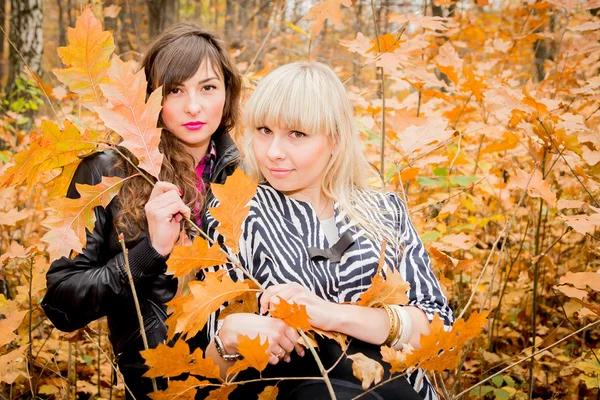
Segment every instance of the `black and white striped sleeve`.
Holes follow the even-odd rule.
[[[442,291],[438,280],[431,269],[430,258],[411,220],[406,206],[397,194],[390,194],[397,211],[397,230],[399,237],[399,243],[401,247],[399,251],[398,267],[404,279],[410,284],[409,297],[410,301],[408,305],[415,306],[423,310],[431,322],[436,312],[443,319],[445,326],[451,326],[454,321],[453,313],[449,306],[447,298]]]

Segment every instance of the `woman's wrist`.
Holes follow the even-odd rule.
[[[219,337],[223,345],[225,351],[229,354],[233,354],[237,352],[238,338],[238,334],[235,328],[235,320],[234,315],[229,315],[223,319],[223,323],[219,332]]]

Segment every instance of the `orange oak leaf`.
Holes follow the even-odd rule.
[[[7,259],[22,258],[28,258],[28,252],[25,248],[15,241],[12,241],[10,245],[6,251],[0,257],[0,265],[4,263]]]
[[[453,133],[451,130],[446,130],[447,126],[447,122],[443,118],[428,117],[425,123],[418,126],[412,125],[399,134],[399,144],[401,149],[407,154],[415,152],[425,153],[429,147],[428,144],[433,143],[439,144],[452,137]]]
[[[54,69],[53,72],[61,82],[68,85],[70,90],[80,95],[83,102],[93,102],[100,105],[101,94],[99,88],[99,84],[107,81],[105,74],[110,64],[110,57],[115,48],[113,37],[111,31],[103,31],[101,23],[95,16],[90,6],[84,8],[82,15],[77,18],[75,28],[68,28],[68,36],[69,46],[57,48],[58,54],[62,62],[68,67],[64,69]]]
[[[235,385],[226,385],[219,388],[211,391],[205,400],[227,400],[230,394],[236,389],[237,385],[233,384]]]
[[[381,349],[382,360],[387,363],[391,365],[390,373],[403,372],[406,368],[406,353],[387,346],[382,346]]]
[[[175,246],[167,262],[167,273],[171,274],[175,277],[185,276],[192,271],[224,264],[227,262],[227,257],[216,242],[209,249],[207,240],[200,237],[196,237],[191,246]]]
[[[378,38],[371,40],[370,44],[372,45],[367,52],[376,52],[381,53],[392,52],[399,47],[400,39],[396,36],[389,33],[378,37]]]
[[[93,231],[96,218],[93,209],[97,206],[106,207],[117,193],[124,182],[130,178],[110,177],[103,177],[100,183],[93,186],[80,184],[76,184],[76,188],[82,197],[76,199],[62,198],[51,201],[49,205],[55,213],[42,221],[42,225],[51,230],[41,240],[49,244],[48,251],[52,260],[69,255],[71,249],[80,252],[86,241],[86,230]]]
[[[151,367],[143,376],[153,378],[161,376],[168,377],[174,377],[188,371],[191,359],[188,345],[185,341],[180,339],[175,343],[173,347],[160,343],[155,349],[142,350],[140,353],[145,360],[145,364]]]
[[[348,339],[347,335],[338,332],[324,331],[314,328],[312,329],[318,334],[323,337],[326,337],[337,342],[340,346],[342,351],[346,351],[348,347],[349,343],[349,339]],[[304,346],[307,347],[309,346]]]
[[[256,193],[258,183],[254,181],[239,168],[227,179],[226,184],[212,184],[211,186],[213,193],[219,202],[219,206],[209,208],[211,214],[219,223],[218,230],[220,234],[224,236],[226,245],[233,253],[237,253],[239,249],[239,239],[241,235],[243,222],[246,218],[250,210],[248,203]]]
[[[488,311],[481,312],[474,312],[467,321],[460,319],[456,320],[451,331],[446,331],[444,325],[439,315],[435,314],[433,320],[430,325],[430,331],[429,335],[421,336],[420,342],[421,348],[412,352],[406,356],[406,367],[410,367],[417,366],[424,369],[441,372],[447,369],[452,369],[456,367],[460,358],[460,353],[464,345],[470,340],[480,334],[484,326],[487,321]]]
[[[251,339],[247,336],[243,335],[238,335],[238,343],[237,350],[244,358],[238,361],[227,370],[227,375],[231,376],[249,368],[253,368],[259,371],[263,371],[266,367],[271,354],[268,352],[269,344],[267,339],[261,345],[261,338],[259,334],[255,338]]]
[[[14,383],[19,376],[28,376],[24,363],[27,358],[26,351],[28,349],[28,345],[24,345],[6,354],[0,356],[0,382],[5,382],[8,384]]]
[[[20,326],[27,311],[28,310],[19,310],[15,301],[9,301],[6,305],[0,308],[0,315],[4,316],[0,321],[0,348],[11,342],[18,336],[13,333]]]
[[[153,400],[170,400],[174,399],[193,400],[195,397],[198,387],[209,384],[209,381],[201,381],[190,375],[185,381],[175,380],[170,380],[167,389],[162,391],[156,391],[147,395]]]
[[[276,400],[279,392],[278,388],[275,386],[267,386],[258,396],[258,400]]]
[[[381,252],[379,266],[370,286],[366,291],[362,293],[356,305],[369,307],[378,303],[403,305],[409,302],[408,296],[406,294],[410,287],[409,283],[404,281],[399,271],[388,269],[386,275],[386,279],[382,276],[381,272],[384,262],[384,256],[386,245],[384,241]]]
[[[355,40],[340,40],[339,43],[350,51],[365,56],[370,52],[373,47],[371,41],[360,32],[358,32]]]
[[[140,70],[136,73],[133,72],[133,62],[123,62],[117,56],[113,56],[112,62],[107,74],[109,81],[100,85],[102,91],[111,104],[112,108],[104,107],[95,107],[96,111],[106,126],[120,135],[124,140],[119,144],[128,149],[139,160],[139,167],[158,179],[164,157],[159,151],[158,147],[161,135],[161,129],[156,126],[162,106],[162,88],[158,88],[152,92],[146,101],[147,82],[144,70]]]
[[[447,41],[440,47],[438,55],[434,59],[434,61],[442,73],[443,71],[447,76],[455,85],[458,84],[460,71],[462,71],[463,61],[459,56],[457,52],[454,48],[451,43]]]
[[[362,388],[365,390],[369,388],[373,383],[378,384],[382,380],[384,369],[380,363],[372,359],[367,357],[362,353],[355,353],[346,357],[353,360],[352,367],[354,376],[362,381]]]
[[[259,309],[258,304],[258,300],[255,292],[251,291],[247,291],[237,298],[229,302],[229,305],[219,313],[219,319],[224,319],[228,315],[239,313],[251,313],[253,314],[258,313]]]
[[[487,86],[481,77],[475,75],[471,66],[469,65],[463,65],[463,75],[465,78],[465,82],[459,86],[461,90],[467,93],[472,93],[475,97],[478,102],[481,102],[483,99],[483,94]]]
[[[285,299],[279,298],[279,303],[273,305],[269,311],[272,316],[280,319],[290,326],[295,329],[302,329],[305,331],[311,330],[312,328],[309,322],[309,317],[306,310],[306,306],[293,303],[288,303]]]
[[[71,121],[65,120],[63,131],[56,124],[45,119],[41,124],[42,135],[30,135],[30,148],[18,153],[14,157],[15,164],[6,170],[0,179],[0,187],[18,186],[25,182],[29,183],[26,192],[30,192],[33,187],[46,172],[59,168],[78,165],[83,155],[93,152],[96,148],[96,143],[86,138]]]
[[[320,33],[324,26],[325,20],[329,19],[333,25],[338,26],[342,25],[342,19],[341,4],[349,8],[352,4],[352,0],[326,0],[319,4],[313,6],[303,18],[311,21],[310,25],[311,39]]]
[[[534,198],[542,198],[552,207],[556,207],[556,194],[551,189],[549,181],[544,180],[540,171],[536,169],[533,174],[533,176],[530,181],[530,174],[520,169],[516,169],[516,176],[512,178],[512,181],[515,186],[522,189],[526,189],[529,195]],[[530,185],[527,185],[528,181]]]
[[[560,278],[559,285],[570,284],[579,289],[584,289],[588,286],[593,290],[600,291],[600,273],[594,272],[579,272],[577,273],[567,272],[566,275]]]
[[[17,210],[16,207],[6,212],[0,212],[0,225],[15,226],[17,222],[21,221],[26,218],[31,214],[31,210],[27,209]]]
[[[246,291],[252,290],[246,282],[242,281],[234,282],[224,271],[206,273],[204,281],[194,281],[189,283],[190,294],[170,301],[167,305],[173,309],[173,313],[166,321],[168,328],[168,337],[171,338],[177,333],[182,333],[186,336],[191,337],[197,333],[203,328],[211,314],[219,309],[222,304],[237,298]]]
[[[219,367],[217,366],[211,358],[204,358],[203,351],[198,347],[191,356],[192,363],[189,367],[188,371],[190,374],[197,375],[207,378],[221,379]]]
[[[565,223],[576,231],[584,235],[594,232],[597,226],[600,226],[600,218],[594,218],[593,215],[600,217],[600,213],[597,213],[590,216],[584,214],[576,215],[563,215],[559,217],[566,222]]]

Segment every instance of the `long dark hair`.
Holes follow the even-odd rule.
[[[167,29],[150,43],[139,67],[144,70],[148,81],[147,95],[162,85],[163,100],[172,89],[193,76],[203,62],[209,62],[214,70],[225,83],[226,97],[221,123],[214,135],[219,135],[231,130],[237,122],[239,115],[239,104],[242,82],[241,76],[229,56],[227,44],[214,34],[190,23],[178,23]],[[163,128],[159,148],[164,157],[159,179],[173,183],[183,191],[182,201],[192,210],[192,221],[197,218],[203,204],[203,197],[197,189],[197,177],[193,158],[185,149],[183,145],[175,136],[165,129],[161,117],[157,125]],[[119,194],[120,212],[114,217],[117,230],[124,232],[128,239],[136,239],[147,224],[144,207],[152,190],[152,185],[140,176],[129,180],[123,186]],[[126,172],[133,172],[133,168],[126,163],[121,163]]]

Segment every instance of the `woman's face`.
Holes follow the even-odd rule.
[[[335,149],[331,138],[323,134],[294,131],[285,126],[258,127],[253,134],[252,145],[256,160],[263,175],[273,188],[291,197],[302,200],[320,193],[326,167]]]
[[[197,162],[206,154],[211,136],[221,124],[226,95],[225,84],[209,62],[204,61],[200,66],[195,75],[171,90],[163,100],[162,119],[166,129],[181,141]]]

